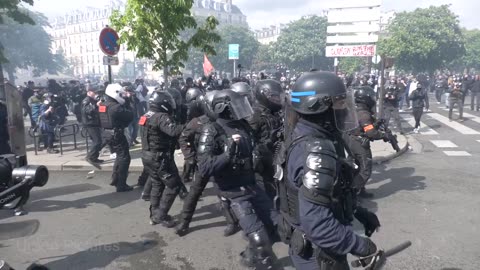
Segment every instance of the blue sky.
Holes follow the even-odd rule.
[[[239,6],[246,15],[250,26],[254,29],[258,29],[272,24],[281,23],[286,23],[299,18],[303,15],[319,14],[331,0],[264,0],[260,1],[256,0],[233,0],[233,3]],[[469,28],[480,28],[480,17],[476,16],[480,8],[480,1],[476,0],[383,0],[383,10],[411,10],[420,7],[427,7],[431,5],[452,4],[452,8],[457,15],[459,15],[462,26]],[[33,9],[44,13],[48,16],[63,14],[69,10],[76,9],[80,9],[88,6],[97,7],[101,7],[109,3],[110,0],[36,0]]]

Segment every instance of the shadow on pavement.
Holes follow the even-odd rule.
[[[387,167],[384,165],[379,165],[374,168],[375,170],[372,175],[372,177],[367,185],[367,190],[374,193],[375,196],[374,199],[384,198],[394,194],[399,191],[408,191],[423,190],[426,188],[426,184],[423,181],[427,178],[423,176],[415,175],[414,176],[416,169],[411,167],[397,168],[391,168],[387,170]],[[380,182],[385,182],[377,188],[368,188],[368,184],[378,183],[382,183]],[[384,181],[389,180],[391,181]]]
[[[25,220],[27,221],[13,222],[0,224],[0,241],[12,239],[29,236],[35,234],[40,226],[40,222],[37,220]]]
[[[89,269],[103,269],[108,266],[117,259],[123,256],[130,256],[136,254],[143,253],[152,249],[157,246],[163,247],[168,246],[157,233],[150,233],[144,236],[150,238],[150,239],[133,242],[119,242],[95,246],[83,251],[78,252],[67,256],[61,259],[44,264],[47,267],[52,270],[61,269],[67,269],[71,270],[80,269],[84,270]],[[125,265],[129,263],[120,263],[113,268],[117,269],[121,269],[122,265]],[[133,269],[139,269],[131,262],[128,268]],[[163,255],[163,260],[166,256],[160,251],[158,254],[159,258]],[[159,266],[159,269],[166,269]],[[151,239],[153,234],[155,236]]]
[[[65,195],[70,195],[75,193],[79,193],[89,191],[98,190],[102,187],[92,184],[88,183],[84,183],[82,184],[77,184],[59,187],[55,188],[32,190],[29,202],[37,201],[40,200],[53,197]]]
[[[59,200],[38,200],[28,205],[28,210],[32,212],[46,212],[59,211],[70,208],[76,208],[78,209],[85,208],[93,204],[103,204],[108,206],[113,209],[122,206],[131,202],[139,199],[141,191],[141,189],[134,189],[133,191],[124,193],[119,193],[115,192],[111,193],[103,194],[71,201]]]
[[[223,215],[222,214],[218,206],[218,203],[214,203],[212,204],[206,205],[196,209],[195,212],[193,219],[192,217],[192,222],[206,220],[216,218]],[[201,215],[199,215],[204,213],[208,213],[207,214]]]

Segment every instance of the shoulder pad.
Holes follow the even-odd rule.
[[[319,138],[313,138],[307,141],[305,149],[308,151],[306,158],[304,171],[303,184],[309,189],[323,190],[328,193],[332,190],[337,172],[337,154],[333,142],[327,139]]]

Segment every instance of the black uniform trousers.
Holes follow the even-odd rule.
[[[262,189],[257,184],[249,186],[238,188],[224,192],[220,191],[221,195],[231,201],[231,207],[238,220],[238,222],[243,231],[247,235],[265,229],[270,235],[274,233],[275,227],[278,224],[279,212],[273,208],[273,203]],[[232,194],[237,194],[238,196],[232,196]]]
[[[191,183],[190,190],[187,196],[184,201],[182,212],[182,219],[186,222],[191,222],[198,202],[205,188],[209,181],[209,177],[203,177],[198,173],[194,173],[193,178],[193,182]]]
[[[114,163],[113,168],[112,180],[111,185],[116,187],[121,188],[127,185],[126,183],[131,159],[129,151],[129,147],[128,142],[124,134],[124,129],[116,129],[115,131],[111,130],[105,130],[106,137],[106,141],[111,148],[116,154],[116,158]]]
[[[103,147],[102,146],[102,128],[100,127],[88,127],[87,125],[86,129],[87,133],[92,141],[92,144],[90,145],[90,149],[88,149],[87,156],[88,159],[93,161],[98,159],[100,152]]]
[[[357,189],[364,188],[372,173],[373,161],[372,153],[370,143],[370,141],[366,140],[359,136],[350,135],[346,136],[343,136],[346,144],[349,148],[355,160],[355,163],[360,167],[354,179],[354,184]]]
[[[162,219],[166,217],[174,201],[180,190],[181,182],[177,167],[172,154],[167,152],[159,153],[144,151],[142,157],[142,161],[149,175],[147,182],[151,181],[150,206],[151,216],[155,219]]]
[[[269,198],[273,201],[273,200],[277,194],[276,191],[274,179],[273,177],[275,173],[275,170],[273,164],[273,154],[269,153],[267,153],[262,155],[262,159],[261,160],[262,166],[261,171],[256,173],[256,178],[257,182],[261,188],[265,191]]]
[[[442,88],[436,88],[435,91],[435,95],[437,102],[441,102],[441,99],[444,92],[444,89]]]

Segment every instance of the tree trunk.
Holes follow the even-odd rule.
[[[15,85],[15,77],[14,70],[11,70],[13,69],[7,67],[6,70],[8,75],[9,81],[12,85]]]
[[[164,84],[167,89],[168,87],[168,66],[164,66],[163,71]]]

